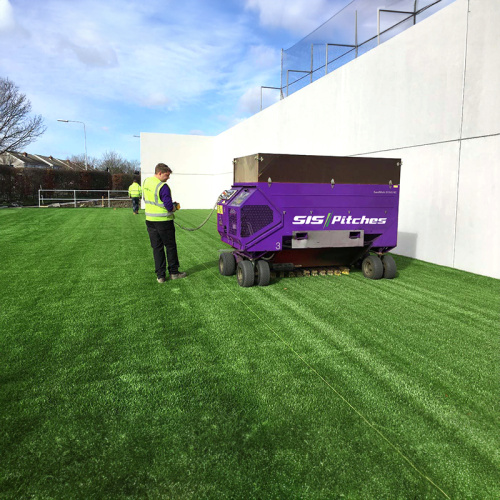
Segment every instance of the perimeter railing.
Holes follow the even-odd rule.
[[[103,206],[112,207],[112,202],[130,200],[127,190],[88,190],[38,189],[38,207],[53,206],[73,206],[76,208],[78,204],[86,206]]]

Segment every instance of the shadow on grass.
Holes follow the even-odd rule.
[[[208,269],[214,269],[218,270],[218,260],[215,260],[207,262],[198,264],[187,269],[186,271],[188,275],[197,273],[198,272],[206,271]]]
[[[187,269],[186,271],[188,275],[197,273],[198,272],[202,272],[208,269],[215,269],[218,273],[218,267],[219,263],[218,260],[214,260],[198,264]],[[396,279],[399,275],[399,271],[402,271],[414,265],[416,261],[412,258],[391,254],[395,259],[397,266],[398,273],[396,275]],[[287,276],[276,276],[271,278],[270,285],[277,284],[284,280],[284,283],[290,282],[288,280],[297,278],[290,278]],[[362,270],[354,266],[350,266],[350,274],[362,274]]]
[[[395,278],[399,278],[399,271],[403,271],[409,268],[419,262],[414,259],[407,257],[394,254],[391,253],[395,260],[397,268],[397,272]],[[349,274],[354,275],[364,275],[360,265],[349,265]],[[286,276],[282,276],[278,275],[278,276],[271,278],[270,285],[279,283],[284,279],[286,284],[289,279],[296,279]]]

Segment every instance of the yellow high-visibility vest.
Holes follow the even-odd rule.
[[[153,176],[146,179],[143,184],[143,199],[145,203],[145,208],[146,220],[153,221],[160,221],[173,220],[174,216],[173,212],[168,212],[159,196],[160,189],[167,183],[160,181],[157,177]]]
[[[140,186],[137,182],[133,182],[129,187],[128,192],[129,190],[129,196],[132,198],[137,197],[141,197],[142,191]]]

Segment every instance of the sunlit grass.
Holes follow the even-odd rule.
[[[498,498],[499,281],[396,256],[400,275],[394,280],[370,281],[354,270],[350,275],[274,279],[269,287],[239,288],[235,278],[218,275],[218,249],[222,248],[213,217],[199,232],[177,231],[181,268],[189,278],[158,285],[143,215],[134,216],[130,209],[24,209],[0,211],[1,279],[0,298],[0,496],[12,498],[392,498]],[[178,220],[189,227],[199,225],[210,212],[193,210],[179,212]]]

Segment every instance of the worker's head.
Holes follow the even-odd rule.
[[[163,163],[160,163],[156,165],[155,170],[155,176],[164,183],[169,178],[172,171],[167,165]]]
[[[162,172],[165,172],[172,173],[172,170],[167,165],[163,163],[160,163],[156,165],[155,170],[155,174]]]

